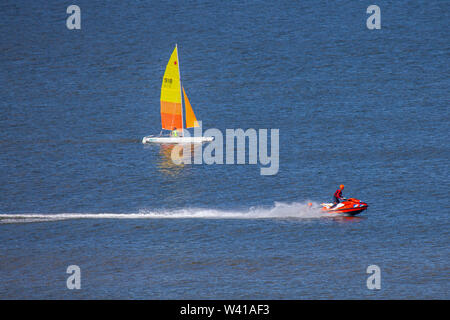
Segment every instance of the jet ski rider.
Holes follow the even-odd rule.
[[[341,202],[341,200],[345,200],[347,199],[342,196],[342,190],[344,189],[344,185],[342,184],[338,187],[340,188],[336,190],[333,196],[333,201],[334,203],[332,207],[330,208],[334,208],[337,204]]]

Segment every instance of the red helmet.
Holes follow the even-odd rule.
[[[344,189],[344,185],[342,184],[338,187],[342,190]]]

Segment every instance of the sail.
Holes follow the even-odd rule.
[[[200,127],[197,121],[197,120],[192,108],[185,91],[183,86],[182,90],[183,90],[184,99],[185,103],[186,119],[186,128]]]
[[[161,116],[162,128],[167,130],[182,129],[183,125],[182,120],[182,112],[181,91],[180,76],[177,47],[176,46],[173,52],[166,67],[162,83],[161,92]]]

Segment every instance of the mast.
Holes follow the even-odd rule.
[[[178,53],[178,48],[176,43],[177,53],[177,62],[180,79],[180,91],[181,107],[181,111],[182,129],[182,135],[184,138],[184,127],[183,110],[183,104],[182,89],[181,76],[180,67],[180,63]]]

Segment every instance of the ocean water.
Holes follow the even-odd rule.
[[[448,28],[450,9],[449,1],[376,1],[381,10],[381,30],[369,30],[366,25],[368,1],[226,1],[219,4],[214,1],[75,1],[81,9],[81,30],[67,30],[67,4],[57,1],[5,1],[0,4],[0,97],[0,299],[446,299],[450,298],[449,263],[449,84],[450,40]],[[279,169],[277,175],[261,176],[261,165],[175,165],[170,158],[171,147],[141,144],[142,136],[160,133],[159,99],[162,76],[174,44],[178,44],[182,80],[198,119],[203,121],[203,129],[279,129]],[[338,184],[345,184],[344,196],[358,198],[370,204],[368,210],[354,218],[325,215],[318,209],[320,202],[329,201]],[[81,290],[68,290],[66,285],[68,265],[78,265],[81,270]],[[368,290],[369,265],[377,265],[381,272],[381,290]]]

